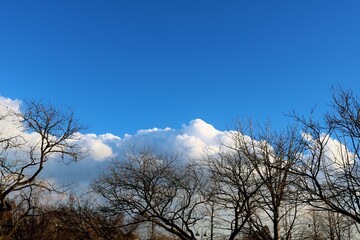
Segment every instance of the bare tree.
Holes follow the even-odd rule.
[[[29,191],[25,191],[12,200],[14,204],[15,208],[9,213],[12,218],[12,224],[17,227],[12,227],[12,232],[11,236],[6,236],[10,239],[28,240],[35,239],[41,240],[44,239],[54,239],[53,235],[56,236],[56,228],[52,217],[53,209],[53,205],[56,201],[52,198],[53,193],[50,193],[39,188],[34,188],[30,187]]]
[[[249,219],[250,231],[259,236],[259,233],[263,233],[262,239],[267,239],[271,238],[276,240],[281,239],[291,239],[291,236],[297,216],[297,210],[299,203],[295,194],[293,194],[295,190],[292,186],[296,178],[291,173],[292,168],[302,155],[302,144],[297,141],[297,134],[295,129],[291,128],[279,133],[271,131],[269,127],[263,128],[259,125],[256,131],[251,123],[245,127],[239,122],[236,138],[237,147],[241,157],[246,159],[251,163],[251,167],[255,172],[261,187],[257,192],[261,198],[258,201],[257,211],[252,214]],[[270,222],[272,225],[272,236],[269,236],[264,229]],[[282,227],[281,222],[286,218],[288,223]],[[265,215],[270,221],[263,221]]]
[[[13,209],[18,207],[18,204],[25,203],[28,211],[24,211],[24,217],[32,210],[31,201],[32,192],[37,189],[41,189],[51,191],[56,190],[50,183],[40,178],[40,174],[43,170],[47,161],[52,157],[60,156],[64,160],[68,161],[81,159],[82,152],[76,141],[76,134],[84,128],[73,115],[72,111],[64,112],[49,104],[33,101],[26,102],[23,111],[19,112],[7,112],[0,120],[1,121],[13,121],[12,124],[16,124],[17,129],[14,133],[2,131],[1,135],[0,154],[0,205],[1,235],[12,233],[9,228],[10,222],[14,223],[13,220],[8,219]],[[10,227],[12,230],[15,226]],[[10,199],[18,199],[13,201]]]
[[[339,213],[328,211],[324,211],[320,209],[316,208],[310,208],[306,213],[305,217],[303,221],[303,228],[300,235],[297,239],[302,239],[335,240],[349,240],[354,239],[356,230],[353,220],[346,216]]]
[[[98,240],[133,240],[139,238],[134,233],[137,226],[133,226],[130,228],[122,228],[123,218],[120,214],[115,215],[99,206],[100,205],[87,194],[76,197],[72,193],[66,202],[64,199],[52,199],[52,201],[44,201],[43,197],[46,197],[47,192],[39,191],[37,194],[31,197],[31,211],[29,211],[25,204],[17,207],[12,215],[17,222],[17,226],[9,239],[24,240],[46,240],[50,239],[57,240],[75,240],[79,239]]]
[[[100,193],[107,201],[108,206],[114,210],[125,214],[126,219],[130,219],[129,224],[133,223],[150,222],[174,235],[182,239],[196,239],[196,234],[194,228],[199,219],[203,218],[200,209],[207,200],[203,198],[201,192],[204,187],[202,170],[195,166],[186,163],[182,163],[175,157],[164,156],[155,154],[149,150],[147,150],[126,155],[126,159],[118,160],[114,160],[108,170],[103,173],[93,186],[96,192]]]
[[[122,227],[124,224],[124,218],[122,214],[114,214],[101,206],[98,201],[89,194],[86,194],[79,197],[73,194],[70,194],[69,201],[56,207],[53,212],[53,218],[56,222],[58,229],[58,239],[62,239],[63,235],[67,235],[69,239],[97,239],[105,240],[116,239],[129,240],[136,239],[136,235],[134,233],[138,226],[133,224],[131,227]]]
[[[256,173],[256,171],[249,159],[244,155],[242,150],[239,145],[240,132],[229,132],[228,136],[231,140],[231,144],[223,143],[219,153],[209,156],[207,160],[210,173],[211,185],[210,191],[207,193],[212,197],[210,198],[218,210],[214,217],[219,224],[215,227],[225,231],[230,232],[228,239],[231,240],[235,239],[243,229],[250,218],[258,206],[258,192],[263,183]]]
[[[324,115],[323,122],[315,121],[312,117],[308,120],[303,117],[299,117],[294,114],[296,120],[302,124],[304,133],[302,140],[307,148],[302,159],[297,166],[296,173],[303,178],[298,187],[304,198],[308,203],[317,208],[339,213],[349,217],[360,224],[360,161],[360,103],[358,98],[350,91],[345,91],[340,88],[333,90],[333,100],[330,111]]]

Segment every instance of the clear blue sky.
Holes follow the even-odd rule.
[[[36,98],[71,107],[82,121],[91,126],[90,132],[101,133],[111,132],[120,136],[126,133],[132,133],[139,129],[172,127],[177,128],[195,118],[200,118],[222,131],[237,117],[252,117],[256,120],[265,121],[269,119],[276,125],[281,125],[288,120],[282,115],[293,109],[300,113],[308,113],[313,106],[325,107],[330,100],[330,87],[339,83],[345,88],[351,88],[360,96],[360,1],[171,1],[167,0],[161,1],[34,1],[0,1],[0,96],[22,99]]]

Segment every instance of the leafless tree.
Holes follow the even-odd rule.
[[[53,205],[56,202],[52,195],[53,194],[38,188],[34,188],[30,187],[29,191],[24,192],[20,194],[14,199],[12,199],[15,207],[9,214],[12,218],[12,224],[17,227],[12,227],[11,230],[12,234],[8,234],[7,238],[10,239],[29,240],[36,239],[40,240],[51,239],[56,235],[56,228],[52,219]]]
[[[93,188],[107,200],[107,204],[114,211],[125,213],[130,225],[132,223],[150,222],[176,236],[182,239],[196,239],[196,234],[194,228],[199,219],[203,218],[200,209],[207,200],[203,198],[201,192],[204,187],[202,170],[195,166],[179,161],[176,156],[172,157],[156,154],[149,150],[128,154],[125,159],[114,160],[111,165],[94,184]]]
[[[302,150],[302,144],[297,141],[297,133],[293,127],[281,132],[271,131],[267,125],[264,129],[259,125],[256,130],[251,123],[245,126],[238,122],[238,133],[235,138],[237,147],[241,158],[244,158],[251,163],[251,168],[246,171],[254,170],[257,180],[257,186],[261,186],[257,193],[259,196],[257,210],[250,216],[249,221],[250,230],[256,235],[263,233],[262,239],[291,239],[291,236],[297,216],[297,210],[299,203],[295,194],[293,194],[295,190],[292,186],[296,178],[291,173],[292,166],[298,161],[301,156]],[[272,236],[267,236],[268,231],[264,231],[264,227],[271,223],[272,225]],[[280,226],[285,217],[288,221],[286,225]],[[263,221],[264,217],[268,217],[270,221]]]
[[[122,227],[124,219],[122,214],[114,214],[111,212],[107,211],[108,209],[101,206],[98,201],[89,194],[78,196],[71,194],[68,202],[66,202],[56,207],[53,212],[53,218],[56,223],[58,230],[59,239],[62,239],[62,235],[67,235],[69,239],[84,239],[113,240],[117,239],[126,240],[131,240],[136,238],[135,232],[137,228],[137,224],[130,227]]]
[[[310,208],[306,213],[303,220],[302,227],[301,236],[299,236],[295,239],[302,239],[335,240],[350,240],[355,238],[356,231],[357,231],[353,220],[346,216],[339,213],[328,211],[324,211],[317,208]]]
[[[10,221],[9,217],[12,217],[12,211],[22,204],[27,205],[27,210],[23,212],[25,217],[32,210],[31,201],[31,197],[34,191],[41,189],[49,191],[57,190],[50,183],[40,178],[40,174],[43,170],[47,161],[52,157],[60,156],[65,161],[79,160],[82,155],[81,148],[77,145],[76,134],[84,128],[73,115],[71,111],[64,111],[49,104],[45,104],[35,101],[28,101],[21,112],[8,112],[1,117],[0,121],[12,121],[17,130],[13,132],[6,132],[6,129],[1,132],[0,149],[0,219],[1,223],[0,230],[2,235],[10,233],[9,229],[13,229],[14,219]]]
[[[50,239],[57,240],[75,240],[79,239],[96,240],[133,240],[138,238],[134,233],[136,226],[129,228],[122,228],[123,218],[120,214],[115,215],[110,212],[105,211],[99,206],[97,202],[91,199],[88,194],[77,197],[71,194],[67,201],[60,199],[47,202],[42,199],[47,192],[39,191],[37,196],[32,196],[32,208],[30,212],[23,204],[21,208],[18,206],[12,216],[17,222],[17,227],[13,230],[11,236],[7,239],[22,240],[46,240]]]
[[[340,88],[336,88],[333,92],[333,100],[331,106],[331,110],[325,114],[322,122],[316,121],[312,116],[309,120],[294,114],[295,119],[303,126],[303,140],[306,147],[302,160],[297,166],[296,173],[303,178],[298,187],[304,198],[311,205],[317,208],[342,214],[360,223],[360,150],[360,103],[358,98],[350,91],[346,91]]]
[[[211,197],[211,200],[218,209],[214,217],[219,224],[214,228],[219,228],[223,231],[230,232],[228,239],[231,240],[235,239],[243,229],[245,225],[258,206],[259,197],[258,194],[259,190],[263,183],[256,173],[256,171],[249,159],[244,154],[239,144],[242,144],[238,141],[241,137],[241,132],[229,132],[228,136],[231,140],[231,144],[223,143],[220,150],[217,154],[209,156],[207,160],[210,174],[211,184],[208,193]]]

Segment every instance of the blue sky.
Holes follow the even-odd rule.
[[[235,117],[251,117],[257,121],[271,120],[277,128],[290,120],[282,114],[292,110],[306,114],[316,105],[322,110],[330,102],[330,86],[340,84],[360,95],[360,2],[356,1],[106,1],[36,1],[1,1],[0,6],[0,95],[12,99],[39,99],[71,107],[81,121],[91,126],[89,131],[97,134],[110,133],[120,136],[142,129],[171,127],[178,128],[194,119],[200,118],[220,130],[227,129]]]

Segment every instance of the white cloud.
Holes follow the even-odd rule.
[[[114,157],[113,151],[111,147],[107,145],[108,140],[109,141],[116,141],[121,139],[109,134],[101,135],[97,136],[96,134],[85,134],[83,135],[79,135],[80,140],[80,144],[84,147],[88,155],[88,157],[94,160],[105,160]]]
[[[100,135],[92,134],[80,134],[82,144],[88,150],[88,157],[79,163],[75,163],[65,166],[61,166],[54,161],[48,166],[47,173],[51,177],[62,181],[65,179],[69,182],[90,182],[95,177],[111,158],[121,158],[126,151],[132,149],[140,150],[145,148],[149,148],[158,153],[173,153],[185,158],[192,158],[200,156],[210,146],[217,148],[219,143],[220,139],[225,137],[226,133],[215,129],[213,126],[200,119],[194,119],[188,124],[184,124],[180,129],[164,128],[155,128],[138,130],[135,134],[125,134],[123,138],[114,135],[109,133]]]
[[[225,133],[216,129],[211,125],[200,119],[196,119],[187,124],[183,124],[180,129],[164,128],[155,128],[138,130],[135,134],[125,134],[123,138],[109,133],[99,135],[95,134],[84,134],[78,133],[76,137],[81,145],[87,153],[87,157],[79,162],[65,165],[55,159],[51,159],[45,166],[42,176],[49,178],[53,181],[65,183],[88,183],[97,176],[97,175],[110,159],[123,156],[123,153],[130,149],[138,149],[149,148],[159,153],[173,153],[185,158],[192,158],[197,157],[203,153],[205,149],[211,146],[217,146],[220,138],[224,137]],[[0,128],[2,136],[7,135],[20,135],[27,141],[34,143],[38,141],[38,137],[36,133],[31,133],[24,131],[16,118],[12,116],[0,121]],[[21,101],[0,97],[0,113],[5,116],[9,110],[19,112],[21,108]]]
[[[123,138],[109,133],[99,135],[95,134],[84,134],[78,133],[76,137],[81,145],[87,153],[87,157],[78,163],[72,163],[68,165],[64,165],[52,158],[45,166],[43,176],[48,177],[57,182],[90,182],[100,171],[106,164],[109,159],[120,157],[129,149],[137,149],[150,148],[159,153],[176,153],[185,158],[192,157],[196,157],[203,153],[205,148],[211,145],[217,145],[220,137],[224,134],[216,129],[211,125],[200,119],[194,119],[188,124],[184,124],[180,129],[164,128],[141,129],[134,134],[125,134]],[[38,137],[36,133],[31,133],[24,131],[16,118],[12,116],[0,121],[0,128],[2,136],[7,135],[21,135],[25,140],[33,143],[38,141]],[[9,110],[19,112],[21,108],[21,101],[0,97],[0,113],[5,116]]]
[[[217,146],[220,140],[224,135],[225,133],[215,129],[213,126],[200,119],[191,120],[188,125],[184,124],[180,129],[164,128],[156,128],[141,130],[132,135],[128,134],[125,135],[120,144],[117,144],[117,152],[125,150],[129,148],[141,149],[147,147],[159,153],[175,153],[186,158],[192,158],[197,157],[204,152],[205,149],[211,146]]]
[[[7,137],[11,135],[13,136],[21,133],[22,129],[16,117],[13,113],[19,113],[20,109],[21,101],[16,99],[17,100],[8,99],[10,98],[5,98],[0,96],[0,132],[2,135],[2,137]]]
[[[189,157],[197,157],[201,155],[204,151],[206,149],[206,145],[204,141],[201,139],[195,136],[191,136],[186,133],[184,133],[184,134],[176,136],[176,142],[175,149]]]
[[[203,142],[208,145],[214,145],[218,144],[219,138],[222,134],[223,133],[216,129],[211,125],[200,119],[191,120],[189,125],[183,125],[183,127],[184,133],[190,136],[193,136],[199,139]]]
[[[86,158],[77,163],[72,163],[68,165],[64,165],[54,160],[49,161],[45,167],[44,176],[51,177],[54,181],[63,182],[67,182],[88,183],[97,176],[100,171],[107,163],[111,158],[121,158],[126,151],[130,149],[138,149],[149,148],[158,153],[175,153],[184,158],[192,158],[199,157],[210,149],[213,152],[218,151],[221,141],[231,145],[233,142],[229,136],[235,132],[230,131],[220,131],[210,124],[200,119],[193,119],[188,124],[184,124],[178,129],[168,128],[160,128],[142,129],[133,134],[126,134],[122,137],[117,136],[109,133],[99,135],[95,134],[84,134],[78,133],[77,137],[81,139],[80,143],[86,150],[88,154]],[[22,135],[27,140],[36,141],[36,134],[24,132],[20,125],[14,122],[15,118],[11,117],[0,120],[0,130],[1,134],[11,135],[18,134]],[[0,97],[0,116],[4,115],[10,110],[19,112],[21,108],[21,101]],[[328,146],[328,156],[332,159],[340,159],[347,152],[344,146],[334,140],[330,139]]]
[[[335,169],[342,169],[354,163],[357,156],[351,152],[343,143],[338,140],[333,138],[326,134],[320,134],[320,142],[324,143],[324,148],[322,153],[324,158],[323,164],[326,165],[331,166]],[[302,135],[305,140],[312,144],[315,151],[319,150],[315,139],[309,134],[303,133]]]
[[[19,112],[20,110],[21,101],[17,99],[13,100],[14,99],[7,98],[0,96],[0,107],[2,114],[5,109],[7,109],[12,110],[16,112]]]

